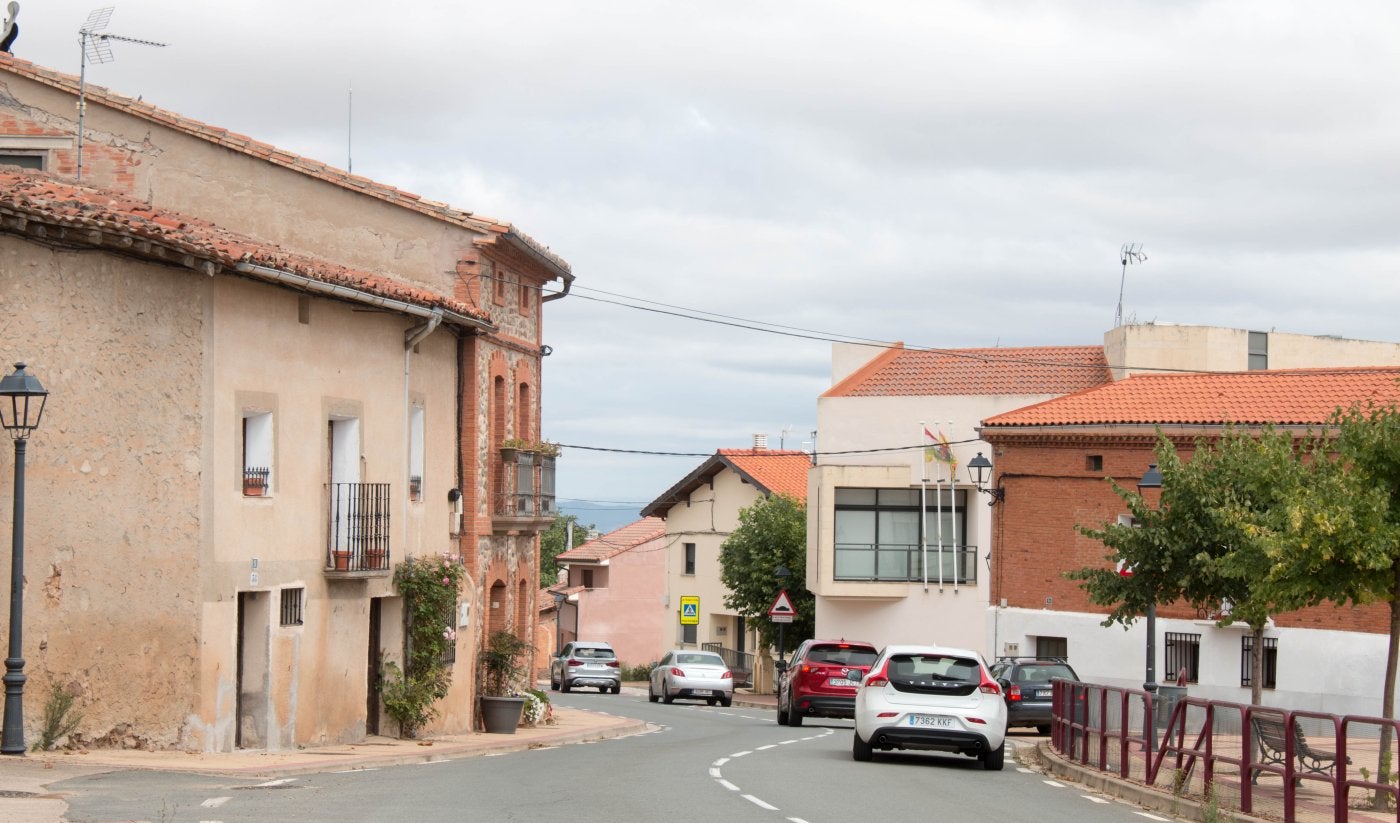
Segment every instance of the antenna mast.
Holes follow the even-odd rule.
[[[1123,292],[1126,276],[1126,269],[1130,263],[1142,264],[1147,258],[1143,251],[1140,243],[1125,243],[1120,249],[1120,256],[1122,267],[1122,274],[1120,278],[1120,290],[1114,322],[1114,329],[1122,325],[1123,305]]]
[[[101,32],[109,22],[114,7],[105,7],[92,11],[79,32],[81,49],[80,58],[80,79],[78,95],[77,180],[82,180],[85,104],[85,74],[87,62],[107,63],[114,59],[109,41],[120,41],[165,48],[165,43],[126,37]]]

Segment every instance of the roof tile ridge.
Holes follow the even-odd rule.
[[[904,352],[905,348],[903,341],[896,341],[875,357],[821,394],[819,398],[847,396],[848,392],[855,386],[872,376]]]

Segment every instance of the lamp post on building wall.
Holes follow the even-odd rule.
[[[1146,677],[1143,689],[1150,693],[1155,693],[1158,687],[1156,680],[1156,612],[1154,596],[1147,606],[1146,619],[1147,638],[1146,643]],[[1162,476],[1156,463],[1152,463],[1137,485],[1141,496],[1146,489],[1162,489]]]
[[[38,380],[26,372],[26,364],[15,363],[15,371],[0,380],[0,425],[11,434],[15,444],[15,477],[13,491],[14,508],[11,577],[9,642],[4,679],[5,699],[3,726],[3,740],[0,744],[0,754],[23,755],[25,751],[23,712],[24,662],[22,655],[25,458],[28,438],[39,425],[47,394]]]

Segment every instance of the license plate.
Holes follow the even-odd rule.
[[[1044,689],[1042,690],[1036,690],[1036,697],[1039,699],[1051,699],[1053,695],[1053,689]]]
[[[835,677],[829,679],[829,685],[835,687],[853,687],[857,685],[857,682],[842,678],[833,678]]]
[[[696,696],[711,696],[711,690],[705,689],[692,689],[692,694]]]
[[[949,727],[953,725],[952,718],[947,716],[927,715],[916,714],[909,716],[909,725],[914,726],[941,727]]]

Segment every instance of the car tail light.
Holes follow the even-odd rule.
[[[612,660],[607,663],[607,666],[614,668],[620,668],[620,663],[616,660]]]
[[[567,666],[579,666],[583,665],[582,661],[576,659],[570,658],[567,662]]]
[[[982,693],[992,695],[1000,695],[1002,692],[1000,686],[994,681],[989,678],[984,669],[981,674],[981,682],[979,689]]]
[[[684,677],[686,676],[683,670],[678,667],[673,667],[669,670],[671,675],[677,677]]]
[[[972,723],[984,725],[986,724],[986,720],[983,718],[975,716],[968,716],[963,719],[966,721]]]
[[[730,670],[726,670],[721,676],[721,679],[732,679],[732,673]]]
[[[860,687],[883,687],[887,686],[889,682],[887,673],[888,663],[887,661],[884,668],[883,666],[878,673],[874,673],[873,667],[870,671],[872,672],[869,676],[862,679],[860,683]]]
[[[1006,695],[1008,700],[1012,702],[1018,702],[1022,700],[1021,689],[1019,685],[1013,684],[1008,688]]]

